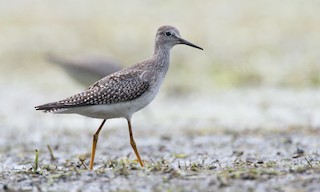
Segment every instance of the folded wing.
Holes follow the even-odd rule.
[[[92,105],[103,104],[111,104],[115,103],[128,101],[136,99],[147,91],[149,87],[149,83],[145,81],[141,78],[141,71],[135,71],[133,74],[132,70],[130,73],[115,73],[106,77],[95,83],[88,88],[82,92],[67,98],[63,100],[42,105],[35,107],[37,111],[38,110],[43,110],[46,112],[53,112],[62,109],[77,107]]]

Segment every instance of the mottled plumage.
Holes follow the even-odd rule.
[[[43,110],[47,112],[53,112],[58,111],[61,109],[76,107],[80,107],[84,106],[93,105],[110,104],[132,100],[140,96],[148,90],[149,86],[149,82],[144,80],[140,77],[143,71],[139,70],[130,71],[126,70],[114,73],[100,80],[92,85],[82,92],[57,102],[54,102],[39,106],[36,107],[37,110]]]
[[[90,169],[92,169],[94,160],[97,141],[99,133],[107,119],[123,117],[127,119],[130,138],[130,143],[138,159],[141,166],[143,166],[143,163],[138,152],[133,136],[131,124],[131,118],[133,114],[146,106],[155,98],[169,67],[170,55],[170,51],[172,47],[178,44],[185,44],[199,49],[203,49],[181,38],[178,30],[174,27],[166,25],[159,28],[157,32],[156,37],[153,56],[149,59],[107,76],[89,87],[87,89],[80,93],[60,101],[37,106],[35,110],[42,110],[46,112],[61,113],[75,113],[91,117],[104,119],[93,137],[92,150],[90,164]]]

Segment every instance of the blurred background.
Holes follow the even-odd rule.
[[[175,130],[178,134],[187,130],[197,132],[214,133],[222,129],[276,129],[305,126],[319,128],[320,124],[320,63],[320,22],[319,1],[284,0],[284,1],[225,0],[131,1],[118,0],[114,1],[58,0],[53,1],[33,0],[26,1],[20,0],[7,1],[1,0],[0,5],[0,82],[1,89],[0,112],[0,125],[4,135],[18,135],[29,138],[32,131],[32,141],[43,140],[43,134],[74,132],[86,132],[87,141],[101,121],[75,115],[58,115],[44,114],[35,110],[33,106],[62,99],[86,88],[75,81],[60,67],[48,61],[48,54],[53,54],[63,58],[72,58],[87,55],[97,55],[110,58],[120,63],[121,67],[126,67],[150,57],[153,52],[154,37],[158,27],[167,24],[175,26],[179,29],[182,37],[204,48],[204,52],[185,46],[177,46],[172,49],[170,70],[157,98],[150,106],[134,116],[133,123],[138,135],[146,135],[156,130]],[[124,120],[111,120],[108,129],[114,130],[127,125]],[[127,129],[122,129],[123,134],[127,136]],[[0,139],[5,144],[7,136]]]

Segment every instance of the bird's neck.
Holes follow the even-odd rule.
[[[160,45],[156,43],[154,50],[154,55],[153,53],[152,60],[155,62],[152,62],[153,67],[157,70],[158,70],[162,71],[166,73],[169,67],[170,57],[170,53],[171,47],[166,46],[164,45]]]

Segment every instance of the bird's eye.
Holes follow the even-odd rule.
[[[165,35],[166,36],[168,37],[172,35],[170,32],[166,32]]]

